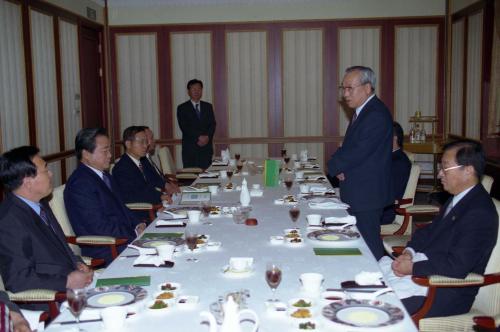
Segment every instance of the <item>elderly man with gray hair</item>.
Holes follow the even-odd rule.
[[[335,176],[339,179],[341,200],[350,205],[349,213],[356,217],[359,230],[376,259],[380,259],[384,254],[383,244],[380,238],[380,220],[384,207],[392,203],[394,199],[391,179],[392,147],[393,134],[392,125],[393,121],[389,110],[375,94],[376,78],[371,68],[360,66],[347,68],[340,89],[344,101],[347,106],[355,111],[345,135],[342,145],[332,156],[328,163],[328,171],[330,176]]]

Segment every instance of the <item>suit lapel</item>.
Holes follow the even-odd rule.
[[[53,246],[63,253],[65,258],[73,265],[75,263],[73,259],[74,254],[68,251],[69,247],[65,243],[65,238],[63,243],[61,238],[48,226],[44,222],[38,214],[29,206],[24,202],[13,195],[11,197],[15,205],[21,209],[26,213],[27,217],[26,219],[30,221],[38,231],[39,234],[44,238],[47,243],[47,247]],[[49,216],[56,220],[51,211],[47,209],[51,215]],[[55,226],[56,230],[58,229],[62,232],[59,225]]]

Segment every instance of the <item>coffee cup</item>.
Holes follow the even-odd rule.
[[[302,171],[296,171],[295,173],[296,179],[303,179],[304,175],[304,172]]]
[[[310,214],[306,216],[307,221],[309,225],[313,226],[317,226],[321,225],[321,220],[322,216],[319,214]]]
[[[236,167],[236,159],[230,159],[229,164],[231,167]]]
[[[225,170],[221,170],[219,171],[221,179],[226,179],[227,177],[227,171]]]
[[[303,194],[308,194],[310,192],[310,188],[308,184],[302,184],[298,187],[300,188],[300,192]]]
[[[100,313],[105,330],[110,331],[121,331],[123,328],[127,314],[127,309],[122,306],[113,306],[111,307],[107,307],[102,309]]]
[[[197,210],[190,210],[186,213],[188,214],[188,218],[191,223],[198,223],[200,221],[201,211]]]
[[[302,165],[301,164],[299,161],[295,161],[294,164],[294,168],[296,169],[300,169]]]
[[[213,195],[217,195],[218,191],[218,185],[209,185],[208,188],[209,192]]]
[[[292,154],[291,158],[293,161],[297,161],[298,159],[297,154],[295,153],[293,154]]]
[[[238,272],[247,271],[250,266],[250,262],[248,258],[238,257],[232,257],[234,258],[230,258],[230,269],[233,271]]]
[[[164,244],[156,247],[157,252],[159,257],[164,261],[172,261],[173,256],[175,248],[175,246],[171,244]]]
[[[253,184],[252,187],[252,189],[259,190],[260,190],[261,187],[260,184]]]
[[[316,273],[304,273],[300,275],[299,279],[302,285],[302,287],[305,292],[312,293],[317,293],[321,290],[321,286],[324,280],[324,278],[322,274]]]

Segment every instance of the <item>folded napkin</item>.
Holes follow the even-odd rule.
[[[199,176],[201,178],[215,178],[219,176],[219,174],[215,172],[203,172],[205,173],[200,173]]]
[[[313,248],[315,255],[318,255],[322,256],[327,255],[342,256],[347,255],[345,256],[358,255],[362,255],[361,251],[357,248]]]
[[[44,312],[42,311],[38,311],[21,309],[21,311],[24,317],[28,322],[31,329],[31,330],[35,331],[35,330],[39,331],[43,331],[45,327],[44,325],[45,323],[44,322],[40,322],[40,315]]]
[[[178,227],[182,227],[186,225],[183,221],[172,219],[163,220],[165,219],[160,219],[156,221],[156,225],[157,227],[159,226]]]
[[[212,166],[226,166],[228,165],[228,161],[216,160],[215,159],[212,163]]]
[[[221,153],[221,157],[224,163],[225,161],[226,163],[231,159],[230,154],[229,148],[225,149],[227,150],[222,150]]]
[[[134,260],[133,264],[134,266],[139,265],[153,265],[157,267],[158,267],[163,264],[164,264],[164,262],[162,258],[158,256],[146,255],[142,255],[142,254]]]
[[[139,247],[135,245],[131,244],[129,244],[128,247],[134,249],[138,250],[139,251],[139,255],[153,255],[157,254],[157,252],[155,248],[145,248]]]
[[[183,186],[185,187],[181,187],[182,192],[206,192],[208,191],[208,187],[206,186],[199,188],[191,186]]]
[[[262,197],[263,195],[263,190],[259,189],[254,189],[250,190],[250,196],[253,197]]]
[[[321,174],[309,174],[305,173],[304,175],[307,180],[316,180],[325,179],[325,175]]]
[[[346,224],[355,225],[356,223],[356,217],[349,215],[345,217],[329,217],[325,218],[325,224],[332,223]]]
[[[165,211],[158,213],[158,217],[162,219],[185,219],[187,218],[187,214],[185,213],[175,213],[171,211],[165,210]]]
[[[355,276],[355,282],[359,285],[363,286],[368,285],[382,285],[382,273],[380,272],[372,272],[362,271]]]
[[[327,200],[320,200],[322,201],[317,200],[309,202],[308,206],[312,209],[348,209],[349,205],[342,202],[338,199],[334,198],[331,198]]]
[[[306,169],[318,169],[321,167],[317,164],[305,164],[303,168]]]
[[[96,287],[106,286],[125,285],[148,286],[150,286],[151,282],[151,277],[149,276],[137,276],[133,277],[126,277],[112,278],[108,278],[98,279],[96,282]]]
[[[329,190],[328,189],[326,186],[318,185],[311,185],[309,189],[311,193],[325,193]]]

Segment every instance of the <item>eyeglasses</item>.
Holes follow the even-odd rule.
[[[350,94],[354,89],[363,85],[367,83],[365,83],[363,84],[356,85],[350,86],[342,86],[342,85],[338,87],[340,93],[341,91],[341,93],[345,92]]]
[[[134,139],[135,142],[137,142],[137,144],[142,145],[148,145],[148,140],[146,139]]]
[[[443,173],[445,173],[451,170],[456,169],[457,169],[464,166],[465,165],[459,165],[451,166],[446,168],[442,168],[442,165],[439,165],[438,168],[438,172],[443,171]]]

